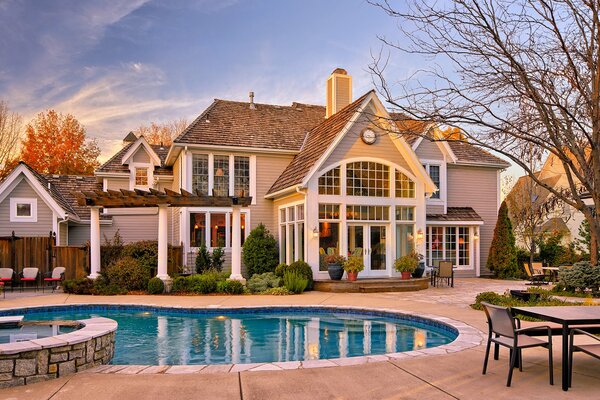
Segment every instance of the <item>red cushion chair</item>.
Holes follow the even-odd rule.
[[[44,284],[48,283],[52,285],[52,293],[55,290],[59,282],[61,282],[64,278],[64,274],[66,269],[63,267],[56,267],[42,280],[44,280]],[[42,289],[44,292],[45,284],[44,286],[43,284]]]
[[[24,285],[28,283],[29,282],[34,282],[35,284],[35,290],[37,291],[38,287],[37,282],[39,273],[39,269],[37,268],[27,267],[29,268],[23,268],[23,270],[20,275],[21,291],[23,290]]]

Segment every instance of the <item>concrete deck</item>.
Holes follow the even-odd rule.
[[[485,347],[481,346],[452,354],[391,360],[366,364],[294,370],[205,374],[201,372],[180,374],[148,373],[133,375],[114,373],[87,372],[23,387],[1,390],[0,399],[11,399],[176,399],[389,399],[499,399],[509,397],[535,399],[596,399],[600,388],[600,361],[580,354],[575,355],[575,371],[572,390],[565,393],[560,388],[560,342],[555,338],[555,386],[547,384],[547,352],[541,349],[524,350],[524,373],[515,372],[511,389],[505,387],[508,361],[506,351],[502,351],[500,361],[490,361],[487,376],[480,375]],[[524,282],[464,278],[457,281],[454,289],[443,287],[408,293],[369,293],[347,294],[312,292],[297,296],[126,296],[102,297],[58,294],[26,297],[8,294],[6,300],[0,301],[0,307],[16,307],[47,304],[112,303],[127,303],[190,306],[233,306],[295,304],[345,305],[390,308],[418,313],[436,314],[458,320],[482,330],[486,329],[484,314],[468,307],[478,292],[490,290],[502,292],[508,289],[525,288]],[[156,372],[165,372],[160,367]]]

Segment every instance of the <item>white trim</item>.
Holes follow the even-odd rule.
[[[129,164],[129,159],[133,157],[137,151],[140,146],[144,147],[152,161],[154,166],[161,166],[160,158],[154,151],[143,136],[140,136],[123,156],[121,162],[122,165],[126,165]]]
[[[58,219],[56,213],[53,212],[52,217],[52,231],[55,233],[56,237],[56,243],[59,243],[60,234],[58,226]]]
[[[67,214],[65,210],[54,200],[48,192],[47,188],[44,188],[41,184],[28,168],[25,164],[21,164],[16,167],[0,185],[0,202],[2,202],[12,191],[20,181],[13,186],[13,184],[20,176],[21,173],[27,178],[28,182],[34,190],[38,196],[40,196],[49,207],[62,219],[66,218]]]
[[[257,159],[256,155],[250,155],[250,191],[249,195],[253,198],[251,204],[256,206],[257,202],[256,196],[257,166]]]
[[[305,199],[295,201],[279,205],[277,209],[278,244],[281,248],[282,229],[286,229],[286,245],[285,254],[280,254],[280,261],[289,264],[300,259],[299,257],[301,251],[303,256],[302,259],[306,262],[307,244],[307,236],[306,205]],[[294,250],[293,260],[288,257],[290,251],[290,247],[289,232],[291,226],[294,231]],[[303,243],[302,250],[299,247],[299,223],[304,224]],[[301,221],[298,218],[298,206],[303,205],[304,211]],[[294,216],[294,221],[290,221],[288,210],[289,208],[293,208]],[[285,210],[286,216],[286,222],[281,222],[281,210]]]
[[[141,163],[133,162],[129,164],[130,174],[130,179],[129,186],[130,190],[139,189],[147,190],[150,188],[154,188],[154,166],[150,163]],[[147,185],[136,185],[136,169],[147,169]]]
[[[221,151],[225,150],[233,152],[246,152],[283,155],[295,155],[299,153],[299,150],[277,149],[244,146],[222,145],[195,144],[191,143],[182,143],[174,142],[169,151],[166,158],[165,165],[170,166],[175,161],[173,161],[174,153],[183,149],[188,148],[196,150],[204,150],[208,152],[216,150]]]
[[[32,198],[10,197],[10,222],[21,223],[37,223],[37,198]],[[26,204],[30,205],[30,216],[17,216],[17,204]]]
[[[95,170],[94,175],[100,177],[104,177],[111,178],[109,177],[118,178],[129,178],[130,174],[126,172],[108,172],[96,171]]]

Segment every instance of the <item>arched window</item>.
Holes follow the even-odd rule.
[[[340,195],[340,167],[336,167],[327,172],[320,176],[318,181],[319,187],[319,194],[324,195]]]
[[[348,163],[346,169],[346,173],[347,195],[352,196],[385,197],[389,197],[389,188],[390,184],[389,167],[383,164],[367,161],[356,162]]]
[[[395,173],[395,185],[396,183],[395,192],[395,196],[398,198],[415,198],[415,183],[410,178],[400,171],[396,170]]]

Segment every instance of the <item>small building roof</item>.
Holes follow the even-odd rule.
[[[435,221],[442,222],[452,222],[456,221],[461,222],[483,222],[483,220],[472,207],[447,207],[447,214],[427,214],[426,217],[427,222],[431,222]]]
[[[126,145],[96,170],[96,172],[109,173],[129,173],[130,171],[128,166],[122,164],[122,160],[132,146],[135,145],[135,141]],[[160,159],[162,165],[154,168],[154,175],[173,175],[172,168],[165,166],[165,161],[169,150],[168,146],[149,144],[152,149]]]

